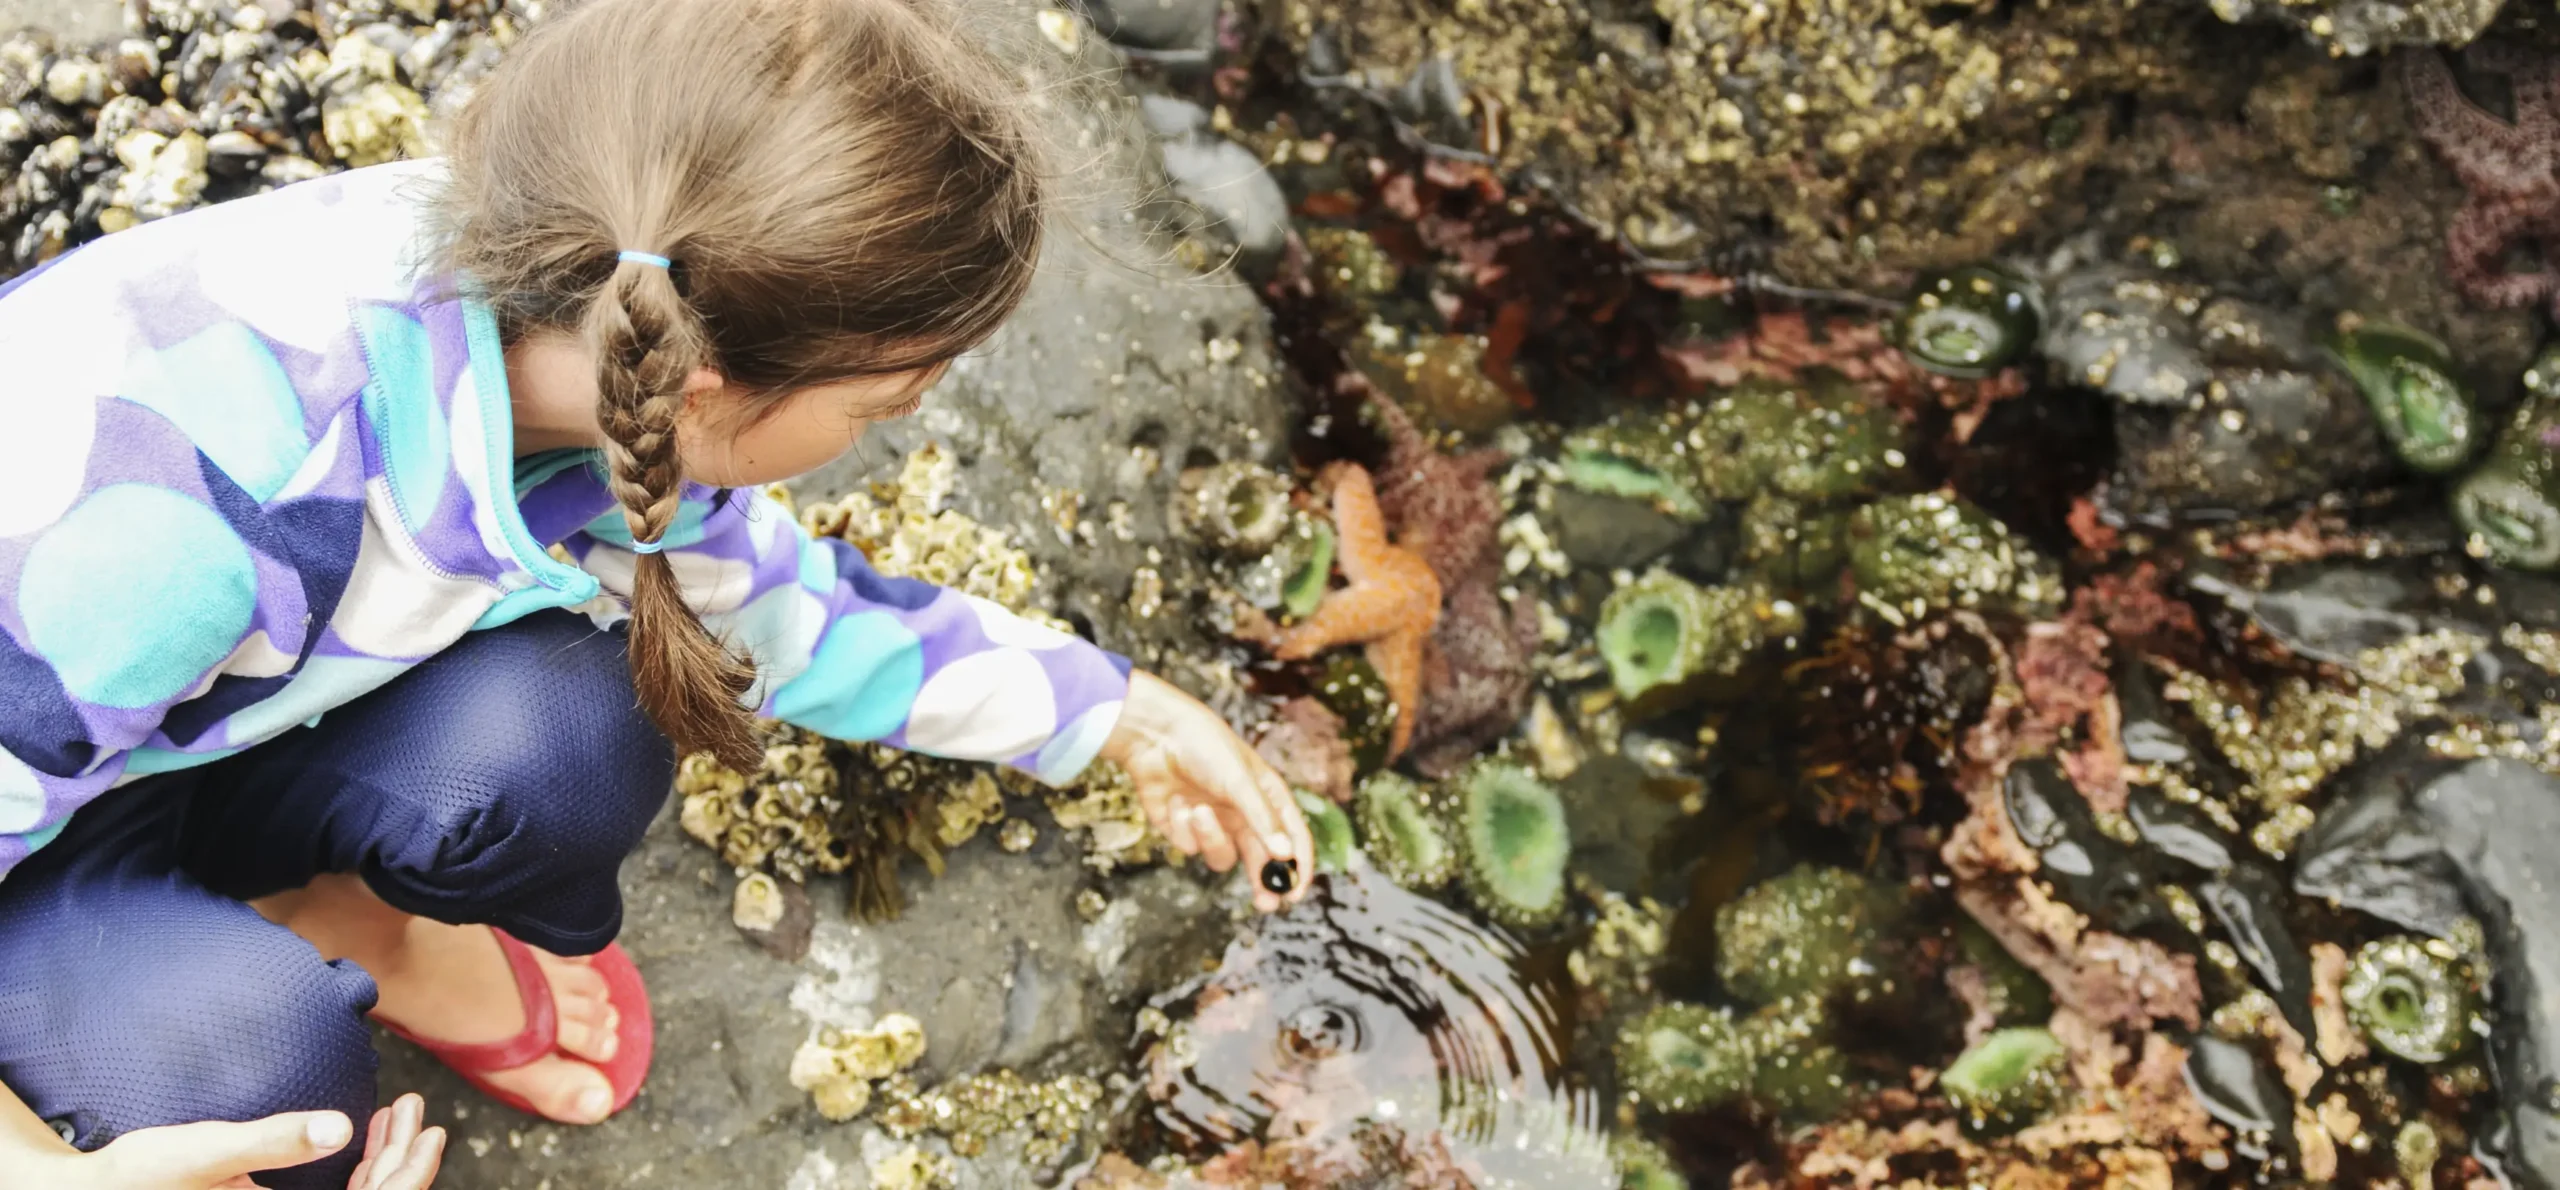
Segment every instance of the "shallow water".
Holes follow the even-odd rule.
[[[1306,902],[1232,942],[1218,971],[1165,1005],[1178,1023],[1154,1056],[1150,1074],[1157,1121],[1174,1145],[1206,1157],[1244,1139],[1350,1149],[1362,1129],[1380,1125],[1408,1137],[1440,1137],[1450,1158],[1478,1187],[1588,1187],[1612,1182],[1597,1097],[1566,1077],[1561,1002],[1522,974],[1525,950],[1507,934],[1406,890],[1355,861],[1355,871],[1325,875]]]

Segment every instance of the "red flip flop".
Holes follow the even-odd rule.
[[[519,1068],[560,1051],[557,1046],[557,1019],[551,988],[531,948],[503,931],[492,929],[516,981],[526,1023],[521,1033],[505,1041],[474,1044],[445,1043],[419,1037],[385,1020],[385,1029],[430,1053],[490,1098],[526,1114],[541,1115],[528,1101],[487,1081],[488,1074]],[[609,945],[590,960],[590,967],[605,980],[608,999],[619,1014],[618,1043],[613,1060],[599,1065],[614,1095],[611,1112],[618,1112],[630,1103],[646,1078],[652,1058],[654,1030],[647,992],[638,971],[618,944]]]

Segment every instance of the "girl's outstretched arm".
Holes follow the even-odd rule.
[[[877,573],[860,551],[842,540],[812,538],[781,505],[759,492],[695,490],[665,537],[666,555],[709,629],[754,658],[759,680],[751,695],[765,714],[833,738],[874,742],[945,758],[1005,763],[1054,786],[1072,782],[1098,757],[1109,756],[1129,770],[1156,828],[1175,846],[1225,870],[1242,860],[1255,875],[1267,859],[1298,860],[1300,887],[1312,861],[1304,823],[1284,784],[1209,709],[1093,644],[958,591]],[[621,512],[608,511],[565,545],[606,587],[627,592],[635,561]],[[1276,909],[1283,899],[1261,892],[1256,903]]]
[[[1213,870],[1226,871],[1241,861],[1258,907],[1267,912],[1302,898],[1312,871],[1313,847],[1302,815],[1284,781],[1211,710],[1153,674],[1134,673],[1119,724],[1101,753],[1127,771],[1153,826],[1179,849],[1202,856]],[[1259,873],[1273,860],[1297,865],[1286,894],[1275,894],[1261,883]]]

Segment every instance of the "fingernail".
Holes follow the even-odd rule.
[[[346,1144],[352,1137],[352,1125],[345,1115],[337,1113],[323,1113],[311,1117],[306,1127],[306,1137],[312,1145],[325,1150],[334,1150]]]
[[[1288,857],[1292,855],[1293,851],[1290,841],[1285,835],[1275,835],[1265,837],[1265,848],[1268,853],[1280,857]]]
[[[592,1089],[580,1096],[577,1106],[580,1115],[590,1119],[600,1119],[609,1112],[612,1098],[608,1089]]]

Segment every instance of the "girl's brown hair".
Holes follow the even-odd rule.
[[[751,420],[797,387],[851,378],[904,373],[950,359],[984,340],[1022,298],[1039,251],[1042,194],[1029,127],[1003,69],[966,41],[955,15],[924,0],[588,0],[536,29],[471,100],[450,134],[450,183],[439,204],[445,265],[485,290],[508,343],[539,332],[577,333],[595,350],[609,478],[636,541],[657,541],[674,520],[683,483],[676,432],[687,374],[706,365],[748,397],[737,415]],[[744,697],[753,671],[710,635],[684,600],[668,558],[640,556],[630,604],[630,666],[644,708],[682,750],[710,750],[732,767],[752,769],[759,758]],[[623,249],[670,257],[673,269],[617,259]]]

